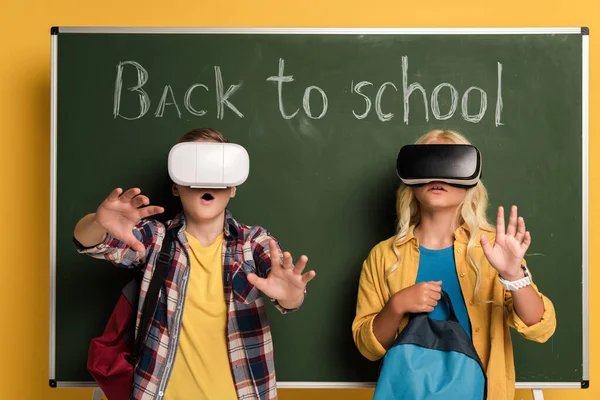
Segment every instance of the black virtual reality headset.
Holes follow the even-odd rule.
[[[453,186],[469,188],[475,186],[481,177],[482,171],[482,158],[478,149],[474,145],[456,144],[412,144],[401,147],[397,157],[397,173],[402,182],[408,186],[418,186],[437,181],[444,182]]]

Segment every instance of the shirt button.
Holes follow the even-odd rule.
[[[164,395],[165,394],[161,391],[158,393],[159,397],[163,397]]]
[[[472,301],[473,300],[469,301],[469,305],[471,305],[471,306],[475,303]]]
[[[480,328],[475,328],[475,332],[479,332],[480,330]]]
[[[460,253],[462,250],[461,248],[458,248],[457,251],[458,252]]]
[[[461,279],[462,278],[466,275],[465,274],[463,271],[460,275]]]

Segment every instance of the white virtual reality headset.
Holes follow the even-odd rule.
[[[209,188],[213,189],[237,186],[245,182],[249,174],[249,156],[247,152],[242,146],[231,143],[197,142],[184,142],[173,146],[169,153],[168,160],[168,170],[171,180],[177,184],[194,188]]]

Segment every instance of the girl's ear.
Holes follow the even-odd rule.
[[[232,187],[231,190],[230,198],[234,198],[236,194],[236,191],[237,187]]]
[[[176,184],[173,184],[172,187],[172,194],[177,197],[179,196],[179,192],[178,188]]]

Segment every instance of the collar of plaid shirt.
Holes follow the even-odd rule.
[[[237,236],[239,232],[243,233],[244,228],[252,228],[245,225],[238,223],[233,217],[230,211],[226,209],[225,211],[224,228],[224,233],[226,237]],[[186,226],[186,222],[184,214],[180,212],[171,220],[167,222],[167,231],[177,230],[177,235],[182,234],[185,230]]]

